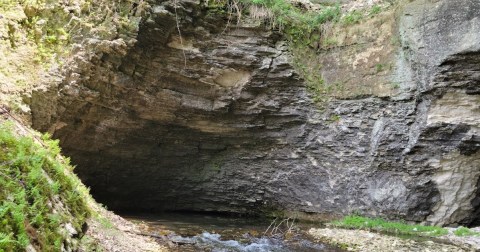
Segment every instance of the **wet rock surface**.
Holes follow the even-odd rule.
[[[65,152],[77,166],[76,170],[98,200],[113,209],[228,211],[246,213],[277,209],[334,215],[357,213],[441,224],[469,224],[477,221],[480,147],[478,112],[480,61],[479,19],[472,14],[480,11],[478,2],[464,0],[431,2],[418,0],[406,5],[400,16],[399,37],[401,43],[392,76],[399,80],[399,92],[394,96],[348,97],[328,103],[322,110],[312,102],[311,95],[291,65],[288,50],[280,35],[257,24],[243,23],[226,27],[229,18],[193,1],[181,1],[176,11],[180,25],[181,39],[177,31],[174,2],[156,0],[149,15],[142,23],[137,38],[111,40],[89,40],[85,48],[80,48],[58,83],[33,94],[31,104],[34,128],[48,130],[60,139]],[[443,178],[446,173],[460,177],[448,185]],[[461,40],[451,38],[450,31]]]

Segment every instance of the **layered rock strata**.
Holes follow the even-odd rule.
[[[354,45],[359,55],[368,55],[363,60],[388,59],[392,67],[380,78],[374,78],[380,86],[395,83],[395,88],[374,88],[370,92],[349,79],[348,90],[340,98],[323,105],[322,110],[313,102],[304,82],[292,67],[290,54],[281,36],[258,24],[245,22],[239,23],[194,1],[181,1],[176,9],[173,1],[156,1],[141,26],[135,43],[121,39],[109,41],[89,40],[86,47],[78,51],[57,84],[33,93],[31,105],[34,128],[52,131],[60,139],[64,150],[78,166],[77,171],[99,201],[114,209],[221,211],[247,213],[276,209],[324,214],[328,216],[356,213],[440,224],[477,224],[479,215],[480,137],[479,91],[480,73],[480,3],[468,0],[436,1],[418,0],[404,4],[390,36],[398,39],[398,45],[378,47],[376,38],[361,44],[352,42],[322,51],[328,61],[344,68],[325,67],[322,74],[330,78],[368,70],[348,58]],[[346,69],[344,74],[335,69]]]

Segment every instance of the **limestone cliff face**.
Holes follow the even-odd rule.
[[[480,2],[465,0],[449,0],[431,1],[417,0],[406,4],[396,12],[399,22],[394,22],[394,15],[384,16],[387,30],[352,38],[347,31],[337,46],[321,49],[317,56],[324,78],[345,81],[347,90],[321,109],[313,102],[304,82],[292,67],[290,54],[280,35],[256,24],[232,22],[226,29],[227,16],[213,13],[197,1],[181,1],[176,11],[179,18],[181,38],[177,31],[173,1],[156,1],[141,26],[135,43],[127,43],[122,39],[107,41],[89,40],[68,65],[60,81],[49,89],[34,91],[31,104],[34,128],[52,131],[60,139],[64,150],[78,166],[77,171],[99,201],[115,209],[137,209],[253,212],[272,208],[330,215],[348,214],[353,212],[440,224],[477,223],[479,215],[480,137],[480,63]],[[385,61],[392,67],[378,76],[369,75],[372,68]],[[398,43],[389,43],[395,37]]]

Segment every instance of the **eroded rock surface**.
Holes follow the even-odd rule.
[[[31,103],[34,125],[37,129],[50,130],[62,143],[64,150],[78,166],[77,172],[99,200],[114,209],[137,209],[254,212],[271,208],[334,215],[356,212],[369,215],[395,217],[438,224],[469,223],[477,221],[478,201],[478,182],[480,163],[478,128],[480,67],[480,21],[475,13],[480,13],[480,3],[464,0],[434,2],[418,0],[407,4],[400,14],[398,37],[400,43],[394,56],[391,45],[384,47],[393,67],[389,75],[374,80],[400,83],[397,91],[377,89],[360,98],[353,82],[349,81],[351,95],[331,102],[321,111],[312,101],[311,95],[292,67],[289,53],[280,35],[256,24],[230,22],[229,28],[227,16],[216,14],[195,1],[181,1],[177,9],[180,23],[181,39],[176,28],[175,9],[171,1],[156,1],[149,16],[143,21],[135,44],[121,39],[110,41],[89,41],[86,49],[80,50],[57,85],[34,93]],[[344,47],[330,48],[341,60]],[[329,66],[326,75],[342,74]],[[370,49],[353,44],[359,54]],[[457,178],[448,182],[442,176],[453,176]]]

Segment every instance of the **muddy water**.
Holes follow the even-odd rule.
[[[210,215],[194,213],[163,213],[154,215],[148,214],[124,215],[125,218],[137,223],[141,224],[144,233],[155,237],[164,244],[166,243],[172,251],[180,251],[184,252],[195,251],[228,252],[291,252],[336,251],[343,251],[343,250],[313,241],[306,233],[310,226],[303,224],[297,224],[289,220],[288,224],[284,221],[281,225],[279,219],[275,224],[257,219],[234,217],[218,215]]]

